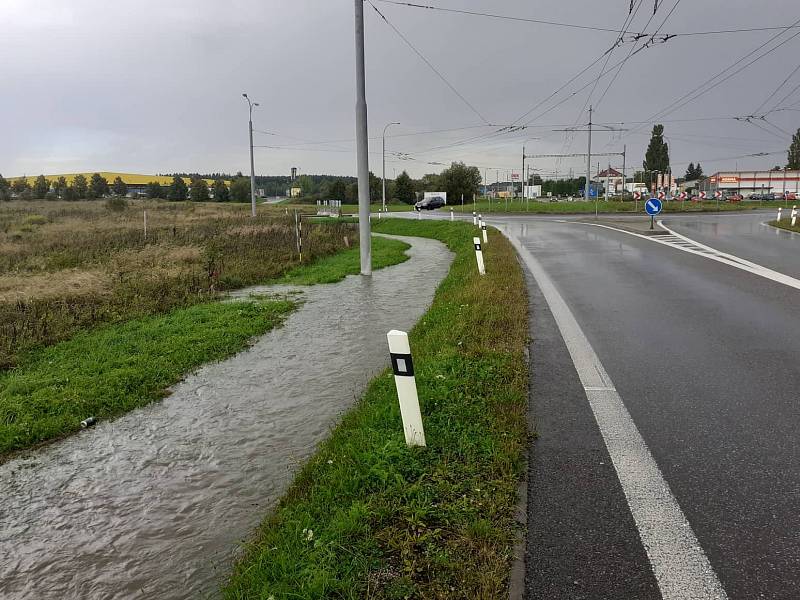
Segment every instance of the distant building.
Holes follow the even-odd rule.
[[[603,190],[608,187],[609,194],[614,195],[622,194],[624,184],[625,182],[622,173],[613,168],[609,168],[598,173],[592,180],[593,182],[598,183]]]
[[[789,193],[800,194],[800,170],[779,170],[777,171],[736,171],[718,172],[701,180],[698,185],[698,190],[712,194],[718,190],[729,193],[738,193],[745,197],[755,194],[769,193],[778,194]]]

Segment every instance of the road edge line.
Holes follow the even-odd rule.
[[[727,595],[679,505],[611,380],[571,311],[544,269],[515,235],[505,232],[537,283],[548,304],[577,371],[599,429],[610,455],[644,548],[664,600],[706,599],[727,600]]]

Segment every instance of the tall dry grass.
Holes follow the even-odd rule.
[[[118,212],[105,209],[101,202],[13,202],[0,204],[0,368],[12,367],[22,353],[66,339],[81,329],[158,313],[214,298],[219,292],[269,280],[298,265],[294,219],[277,208],[251,219],[247,206],[139,201]],[[304,262],[328,255],[344,247],[344,238],[357,239],[350,224],[304,224]],[[143,211],[148,215],[147,238],[144,234]]]

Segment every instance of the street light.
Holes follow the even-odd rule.
[[[388,124],[384,127],[382,136],[383,140],[382,161],[383,162],[382,185],[382,209],[384,213],[386,210],[386,189],[385,180],[386,176],[385,161],[385,142],[386,132],[389,127],[393,125],[400,125],[400,122],[393,122]]]
[[[256,214],[255,185],[254,163],[253,150],[253,131],[252,114],[254,106],[259,106],[259,103],[251,101],[246,92],[241,95],[247,100],[249,107],[249,135],[250,153],[251,175],[251,216],[255,218]]]

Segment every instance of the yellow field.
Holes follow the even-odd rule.
[[[151,182],[157,182],[162,185],[170,185],[173,177],[165,176],[110,172],[99,172],[99,174],[107,180],[111,185],[117,176],[121,178],[123,182],[129,185],[145,185]],[[70,186],[77,175],[82,174],[88,181],[94,173],[92,172],[80,173],[45,175],[45,178],[49,181],[55,181],[60,177],[64,177]],[[25,176],[29,184],[32,186],[37,176]],[[12,183],[17,180],[24,178],[22,177],[12,177],[7,180]],[[213,184],[213,180],[205,179],[209,186]],[[184,181],[189,185],[190,179],[183,177]]]

